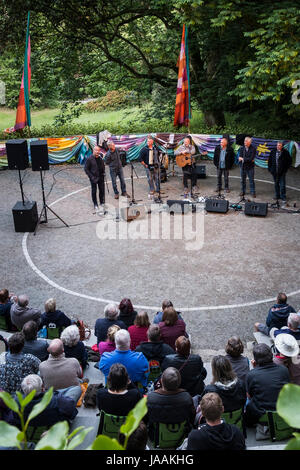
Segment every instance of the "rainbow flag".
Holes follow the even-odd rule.
[[[188,127],[191,116],[190,99],[190,85],[189,68],[188,45],[188,34],[187,27],[183,25],[180,54],[177,65],[179,69],[178,74],[176,101],[175,107],[174,126],[180,126],[184,125]]]
[[[30,16],[30,12],[28,12],[27,28],[26,35],[26,41],[23,72],[18,104],[16,117],[15,126],[11,128],[5,130],[5,132],[11,133],[22,129],[27,126],[31,126],[30,104],[29,101],[30,88],[31,78],[31,50],[29,28]]]

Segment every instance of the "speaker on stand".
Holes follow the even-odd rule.
[[[39,224],[48,222],[47,209],[53,213],[57,218],[63,222],[65,226],[69,227],[67,223],[60,217],[47,205],[45,196],[44,185],[43,171],[49,170],[48,149],[47,140],[39,140],[31,142],[30,146],[31,156],[32,170],[40,172],[41,183],[43,202],[43,207],[38,219],[36,227],[34,233],[36,236],[37,229]],[[41,219],[44,214],[44,220]]]

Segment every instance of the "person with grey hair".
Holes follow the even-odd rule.
[[[65,357],[70,358],[68,357],[73,357],[77,359],[81,365],[84,370],[87,366],[88,358],[88,354],[84,344],[80,339],[80,333],[78,328],[76,325],[72,325],[63,330],[61,335],[61,339],[64,345],[64,349]]]
[[[102,354],[99,364],[99,368],[105,376],[105,383],[106,381],[112,364],[118,363],[122,364],[126,367],[130,380],[136,385],[141,384],[142,387],[146,387],[147,383],[147,378],[149,374],[149,365],[147,360],[143,354],[141,353],[130,350],[130,336],[127,330],[123,329],[116,332],[115,339],[116,349],[112,352],[106,352]]]
[[[118,325],[122,329],[128,329],[123,321],[118,319],[119,310],[116,304],[110,303],[105,306],[104,310],[104,314],[105,318],[101,318],[96,320],[94,329],[95,335],[97,338],[97,344],[102,341],[105,341],[107,337],[107,332],[109,327],[113,325]]]
[[[174,354],[174,350],[167,344],[162,341],[160,335],[160,328],[158,324],[151,324],[148,329],[147,333],[148,341],[140,343],[140,345],[136,348],[136,352],[142,352],[148,361],[156,360],[161,364],[165,357],[168,355]]]
[[[14,326],[19,330],[21,330],[26,322],[30,320],[36,321],[38,325],[40,324],[41,312],[40,310],[29,306],[29,297],[24,294],[17,296],[17,302],[13,303],[10,310],[11,321]]]
[[[113,189],[115,195],[115,199],[119,199],[119,193],[117,185],[117,178],[118,176],[120,181],[121,187],[121,195],[125,197],[131,197],[127,193],[126,189],[126,185],[124,175],[120,154],[119,149],[117,149],[113,141],[108,141],[108,147],[109,149],[104,158],[105,164],[109,166],[112,183]]]
[[[45,303],[45,312],[41,316],[40,329],[44,327],[49,328],[47,327],[54,328],[59,328],[60,334],[63,329],[71,325],[73,321],[57,308],[56,304],[56,300],[53,298],[49,298]]]
[[[292,158],[287,150],[283,148],[283,141],[278,141],[275,149],[271,150],[268,160],[268,171],[272,174],[274,181],[274,188],[275,192],[274,199],[276,200],[281,199],[284,203],[286,200],[286,174],[288,170],[292,163]]]
[[[75,418],[78,413],[76,406],[77,402],[76,399],[79,392],[78,387],[71,387],[64,391],[54,391],[51,401],[43,411],[30,421],[30,426],[36,427],[45,426],[48,428],[60,421],[68,421],[69,423]],[[36,392],[33,399],[25,408],[24,413],[24,418],[26,421],[34,406],[39,404],[42,400],[45,394],[45,390],[43,382],[40,376],[36,374],[30,374],[23,379],[21,386],[23,393],[23,398],[29,395],[34,389]],[[20,425],[19,417],[15,415],[15,424],[18,428]]]
[[[181,382],[180,372],[175,367],[168,367],[163,373],[161,377],[162,386],[160,389],[153,391],[148,394],[147,400],[149,423],[149,436],[152,441],[154,432],[153,423],[181,423],[186,421],[187,429],[192,429],[193,423],[195,416],[195,409],[191,395],[184,389],[180,388]]]
[[[295,313],[290,313],[287,320],[287,327],[283,327],[279,329],[273,327],[270,331],[270,337],[274,340],[279,335],[283,333],[292,335],[296,340],[299,345],[300,345],[300,318],[299,314]]]
[[[238,154],[238,162],[240,167],[241,185],[241,191],[240,196],[244,196],[246,192],[246,179],[248,175],[250,186],[250,191],[251,195],[255,198],[256,197],[254,176],[256,149],[252,144],[252,140],[250,136],[246,136],[244,140],[244,145],[239,149]]]

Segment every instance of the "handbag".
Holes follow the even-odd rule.
[[[89,340],[89,339],[91,335],[91,329],[81,320],[77,320],[76,322],[76,326],[78,327],[80,335],[80,341],[82,341]]]

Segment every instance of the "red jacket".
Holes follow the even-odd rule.
[[[182,320],[178,319],[176,323],[172,326],[166,326],[164,321],[159,323],[161,338],[162,341],[167,344],[171,346],[174,350],[175,352],[175,342],[178,337],[182,336],[186,336],[185,325],[185,324]]]
[[[132,351],[135,351],[136,347],[142,342],[148,341],[147,333],[148,327],[141,327],[134,325],[133,325],[128,328],[128,331],[130,335],[131,342],[131,346],[130,347]]]

